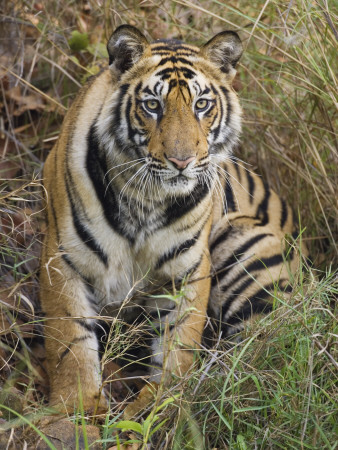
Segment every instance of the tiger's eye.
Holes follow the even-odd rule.
[[[160,108],[160,104],[159,101],[153,99],[145,101],[145,105],[148,110],[151,111],[155,111],[159,109]]]
[[[200,99],[196,102],[195,107],[196,109],[201,111],[206,109],[208,107],[209,103],[209,101],[205,99]]]

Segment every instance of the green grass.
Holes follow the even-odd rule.
[[[213,351],[204,350],[195,358],[200,362],[191,374],[163,392],[152,412],[151,430],[161,424],[152,436],[140,417],[134,438],[155,448],[308,449],[336,449],[337,397],[337,368],[335,308],[338,288],[337,277],[337,139],[337,10],[333,2],[303,0],[262,2],[238,0],[234,2],[173,0],[145,2],[126,0],[80,3],[69,0],[42,2],[16,1],[1,7],[0,46],[0,108],[0,389],[18,397],[17,413],[33,424],[45,413],[43,397],[47,392],[42,345],[34,337],[41,332],[38,304],[38,260],[44,228],[41,177],[41,166],[56,139],[65,113],[82,83],[105,63],[104,45],[112,30],[122,22],[138,26],[149,38],[174,37],[199,45],[223,29],[237,29],[246,48],[235,81],[244,111],[243,136],[235,155],[251,164],[298,213],[305,240],[318,270],[304,267],[295,283],[292,299],[287,303],[276,299],[274,312],[247,330],[246,338],[231,351],[222,341]],[[108,448],[130,438],[124,433],[116,434],[121,420],[116,404],[113,414],[100,424],[103,448]],[[19,419],[0,424],[6,431],[0,446],[11,436],[18,445],[30,440]],[[106,360],[121,351],[119,333],[110,336],[111,349],[105,355]],[[155,411],[165,400],[174,398],[165,408]],[[82,414],[81,423],[90,423]]]
[[[178,396],[168,409],[158,416],[158,421],[167,420],[154,435],[152,440],[153,448],[160,448],[166,438],[169,443],[167,448],[231,448],[235,449],[268,448],[295,449],[320,448],[331,449],[336,448],[335,431],[337,419],[336,402],[337,353],[333,352],[337,333],[336,310],[331,307],[338,294],[338,286],[335,273],[328,272],[319,281],[313,279],[311,274],[304,273],[303,283],[288,303],[276,301],[276,308],[272,314],[249,327],[243,341],[231,349],[222,342],[213,350],[205,350],[198,357],[201,363],[194,373],[179,381],[168,390],[164,389],[163,399]],[[142,429],[135,426],[133,421],[129,426],[135,433],[135,439],[142,439]],[[128,427],[124,422],[116,422],[112,429]],[[116,439],[107,432],[106,441],[116,444]],[[311,291],[303,293],[311,285]]]

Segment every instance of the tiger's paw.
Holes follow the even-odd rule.
[[[97,394],[90,396],[84,396],[81,398],[78,396],[68,396],[68,397],[61,395],[57,396],[55,395],[51,398],[50,403],[50,407],[55,414],[73,414],[77,411],[83,411],[90,415],[99,415],[106,414],[109,409],[108,399],[103,394]]]
[[[155,400],[158,389],[158,383],[153,382],[144,386],[141,390],[136,400],[129,404],[124,410],[123,417],[125,420],[129,420],[133,417],[137,415],[149,406]]]

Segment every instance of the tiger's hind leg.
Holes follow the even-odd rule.
[[[101,383],[100,364],[98,350],[98,342],[95,331],[95,311],[88,297],[88,291],[84,282],[65,261],[63,257],[55,252],[53,258],[49,259],[45,252],[42,257],[40,281],[41,285],[41,302],[45,317],[44,325],[48,375],[50,382],[50,394],[49,405],[59,410],[73,412],[75,408],[83,407],[85,411],[95,412],[108,409],[105,398],[101,394]]]
[[[263,225],[259,219],[252,217],[245,217],[234,214],[230,214],[219,222],[213,231],[210,242],[210,247],[212,266],[212,276],[209,312],[219,325],[223,337],[229,336],[242,330],[246,321],[257,315],[270,312],[272,308],[273,299],[272,295],[276,287],[285,293],[291,291],[290,282],[292,275],[298,270],[299,259],[296,251],[290,250],[287,262],[284,253],[284,232],[268,224]]]

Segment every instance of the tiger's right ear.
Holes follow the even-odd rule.
[[[116,29],[108,41],[107,48],[109,56],[109,65],[113,65],[114,69],[121,73],[125,72],[129,69],[139,60],[148,44],[148,42],[144,35],[135,27],[128,25],[122,25]]]
[[[243,47],[240,39],[237,33],[233,31],[224,31],[219,33],[206,43],[201,49],[202,53],[208,58],[223,72],[232,78],[235,74],[235,67],[241,56],[243,51]]]

